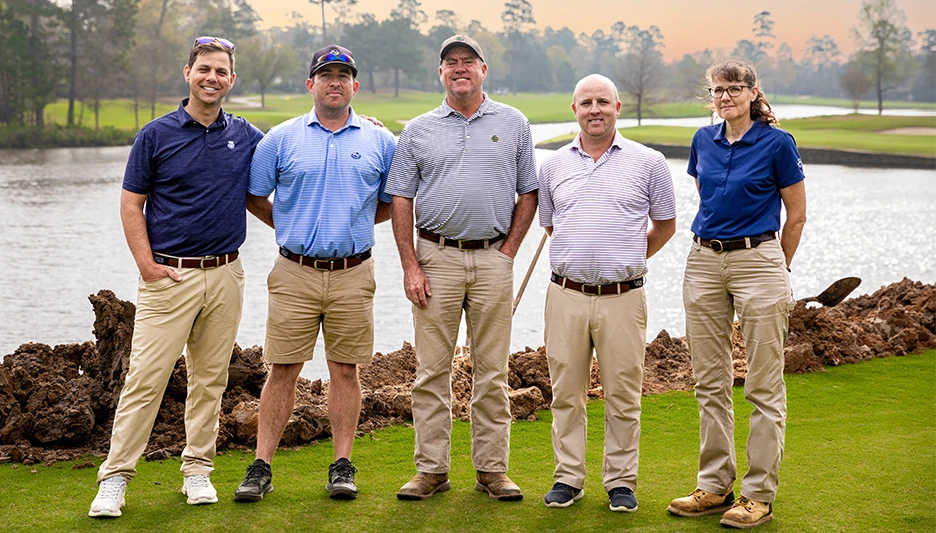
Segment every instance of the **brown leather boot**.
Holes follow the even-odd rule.
[[[743,496],[740,497],[731,509],[725,512],[720,523],[724,526],[740,529],[752,528],[768,522],[772,519],[772,504],[768,503],[751,500]]]
[[[397,495],[398,499],[405,500],[422,500],[430,497],[437,492],[443,492],[450,489],[450,483],[446,474],[432,474],[419,472],[407,483],[400,489]]]
[[[694,517],[719,513],[723,513],[731,508],[734,503],[734,492],[730,490],[723,494],[713,493],[697,488],[689,495],[685,497],[674,499],[668,507],[668,512],[674,515],[686,517]]]
[[[502,501],[517,501],[522,500],[523,496],[518,486],[508,478],[507,474],[500,472],[485,472],[477,471],[477,477],[476,490],[487,493],[491,498]]]

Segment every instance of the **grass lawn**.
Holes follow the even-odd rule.
[[[844,107],[853,108],[853,102],[849,99],[829,98],[810,96],[800,96],[772,95],[768,93],[768,98],[771,104],[814,105]],[[936,109],[936,103],[930,102],[916,102],[884,100],[883,105],[884,109]],[[863,100],[860,104],[860,109],[877,109],[877,102],[875,98],[870,100]]]
[[[401,91],[399,98],[394,98],[393,93],[381,91],[374,94],[362,89],[354,98],[353,105],[357,112],[376,117],[383,121],[387,127],[396,133],[401,131],[405,122],[440,105],[444,94],[415,91]],[[251,107],[231,102],[224,106],[226,111],[243,116],[263,131],[288,119],[308,112],[313,104],[313,98],[307,93],[266,95],[264,108]],[[550,94],[536,94],[523,93],[515,95],[491,95],[495,99],[518,108],[534,123],[568,122],[574,120],[570,107],[572,100],[572,93]],[[101,126],[111,125],[117,128],[135,130],[135,122],[132,99],[106,100],[101,104],[100,121]],[[644,112],[646,117],[672,118],[708,116],[704,104],[700,102],[672,102],[654,105]],[[67,120],[67,101],[60,100],[46,106],[46,120],[50,123],[65,124]],[[178,108],[177,100],[164,98],[156,104],[156,117]],[[141,101],[139,115],[141,126],[150,120],[149,104]],[[87,127],[94,127],[93,109],[85,108],[81,123]],[[636,116],[625,104],[621,117]],[[260,104],[260,95],[248,95],[248,100]],[[81,112],[81,103],[76,102],[76,121]]]
[[[879,132],[897,128],[917,127],[936,128],[936,117],[876,116],[852,114],[848,115],[794,119],[782,121],[780,127],[793,134],[799,148],[818,148],[927,156],[936,158],[936,135],[905,135],[883,134]],[[642,143],[688,146],[697,128],[673,126],[640,126],[620,129],[623,136]],[[541,144],[557,142],[570,142],[574,137],[574,133],[545,141]]]
[[[610,513],[600,482],[603,402],[591,402],[585,497],[568,509],[547,509],[540,500],[553,483],[549,411],[540,412],[541,421],[513,424],[510,476],[524,489],[526,499],[515,503],[496,502],[473,490],[468,423],[455,422],[453,433],[452,490],[422,502],[397,501],[395,492],[413,473],[413,429],[399,425],[356,440],[354,456],[361,495],[353,502],[331,502],[324,490],[326,471],[333,455],[330,441],[276,454],[273,492],[258,504],[235,504],[231,497],[253,455],[230,451],[217,458],[213,482],[219,491],[220,503],[208,506],[187,506],[178,490],[181,483],[178,459],[139,464],[139,475],[129,486],[123,518],[98,521],[85,516],[95,493],[95,469],[72,470],[72,463],[60,463],[50,467],[11,465],[0,466],[0,508],[4,509],[0,530],[29,532],[90,531],[466,531],[562,531],[603,532],[622,529],[644,532],[721,532],[718,515],[691,519],[670,517],[665,509],[671,498],[687,494],[695,485],[698,447],[698,410],[690,392],[644,397],[638,513]],[[773,522],[756,529],[761,532],[856,531],[932,532],[936,524],[936,350],[917,355],[879,359],[812,374],[787,376],[788,416],[785,455]],[[737,387],[735,395],[739,472],[746,470],[744,448],[750,410]]]

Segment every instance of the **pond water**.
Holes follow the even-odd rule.
[[[86,296],[104,288],[113,290],[120,298],[135,301],[137,272],[123,237],[118,210],[121,180],[129,147],[0,151],[0,355],[10,353],[24,342],[55,344],[92,340],[94,314]],[[936,170],[889,170],[807,165],[808,222],[794,263],[792,278],[796,297],[815,295],[838,278],[856,275],[864,280],[854,294],[868,293],[904,277],[936,284]],[[684,332],[681,298],[682,272],[691,237],[689,226],[697,208],[697,195],[684,160],[669,160],[677,195],[677,233],[649,263],[647,291],[649,312],[648,335],[651,340],[662,328],[678,336]],[[391,352],[413,338],[411,308],[402,289],[402,273],[389,222],[376,227],[377,241],[374,251],[378,289],[375,303],[376,351]],[[247,276],[244,313],[238,339],[241,346],[262,344],[266,314],[266,277],[278,253],[271,228],[248,216],[248,238],[241,251]],[[549,272],[547,247],[537,264],[516,315],[511,350],[543,345],[543,309]],[[515,261],[515,287],[519,287],[543,233],[535,221]],[[322,346],[318,346],[315,360],[307,365],[302,375],[312,379],[327,375]],[[572,125],[538,125],[533,128],[537,142],[577,128]],[[551,152],[537,150],[540,162]]]

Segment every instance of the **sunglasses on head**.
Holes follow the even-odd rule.
[[[199,45],[210,44],[214,42],[217,42],[229,50],[233,51],[235,47],[234,43],[227,39],[210,36],[203,36],[197,38],[194,42],[193,47]]]
[[[338,52],[339,51],[335,50],[327,54],[323,55],[316,60],[316,63],[320,64],[325,63],[336,61],[347,63],[354,65],[355,63],[354,59],[350,56],[346,54]]]

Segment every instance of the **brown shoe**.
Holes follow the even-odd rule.
[[[731,509],[724,513],[723,517],[720,523],[724,526],[741,529],[748,528],[752,528],[768,522],[772,519],[772,504],[755,501],[742,496]]]
[[[522,500],[523,496],[518,486],[508,478],[507,474],[500,472],[485,472],[477,471],[477,477],[476,490],[487,493],[491,498],[502,501],[517,501]]]
[[[420,472],[401,488],[397,495],[398,499],[405,500],[422,500],[430,497],[437,492],[443,492],[450,489],[450,483],[446,474],[432,474]]]
[[[732,490],[724,494],[711,493],[698,488],[689,495],[685,497],[674,499],[669,506],[667,511],[674,515],[685,517],[694,517],[719,513],[723,513],[731,508],[734,502],[734,494]]]

